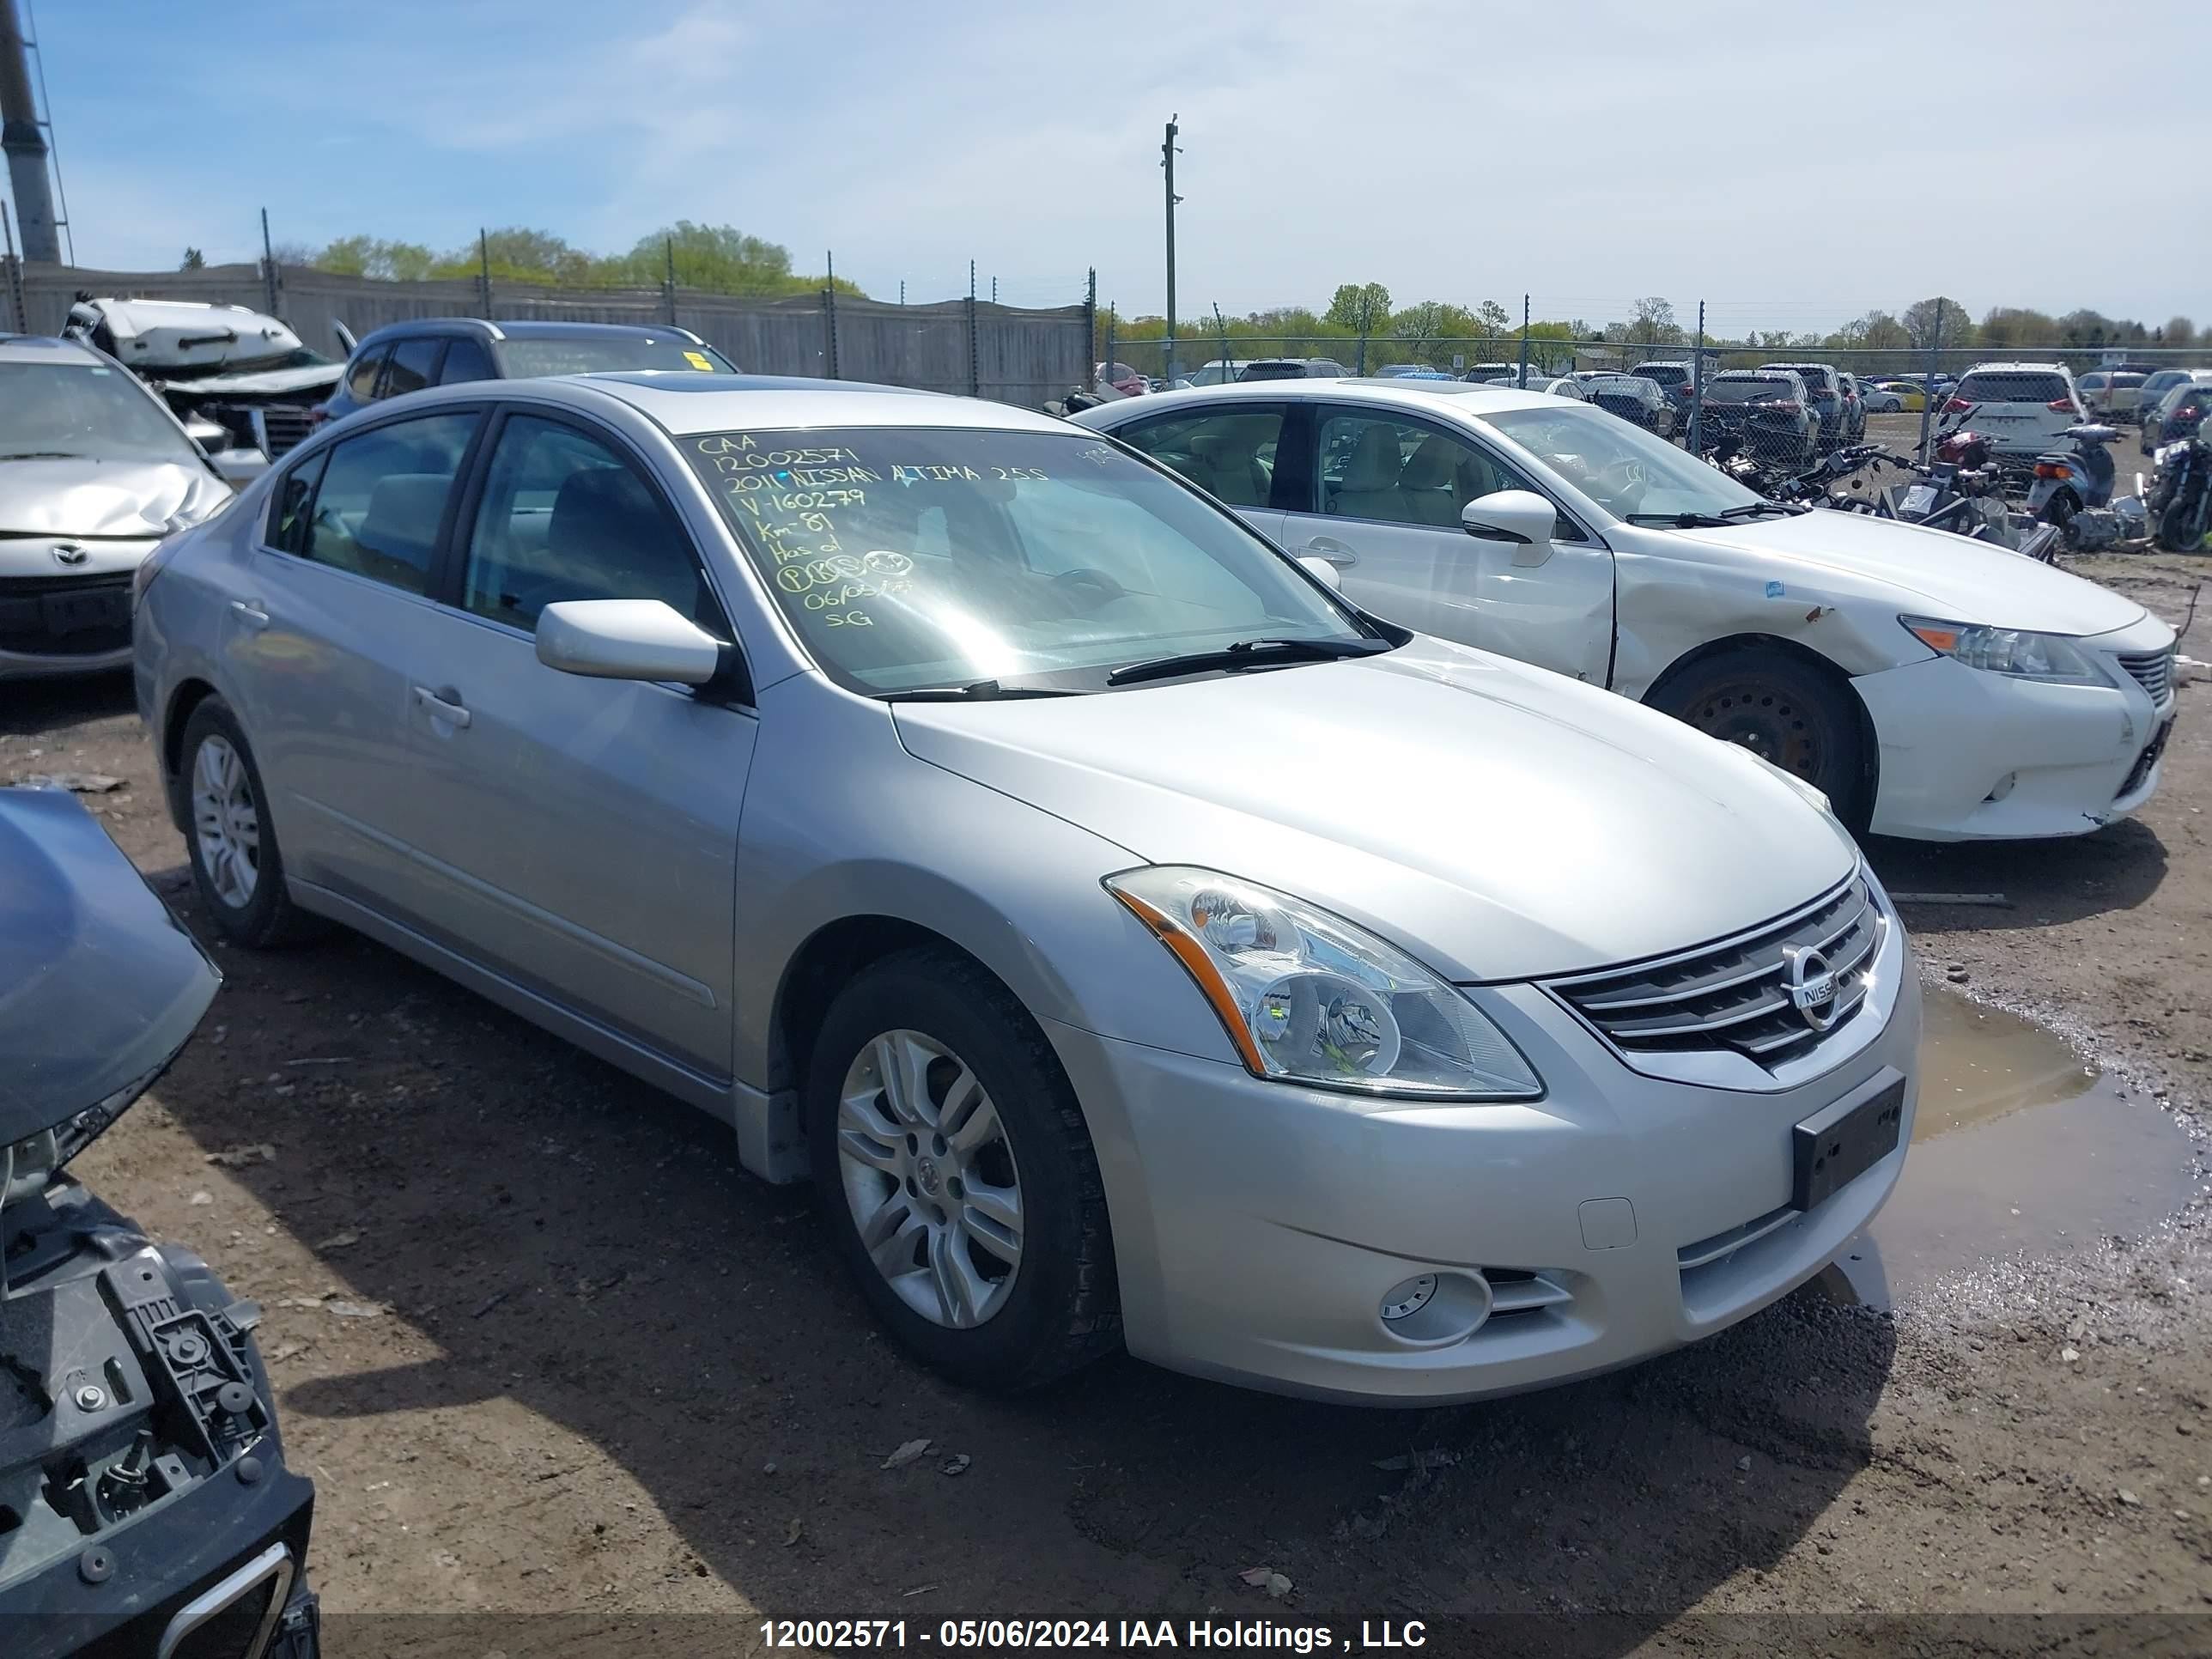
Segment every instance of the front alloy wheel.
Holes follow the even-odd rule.
[[[972,1069],[942,1044],[917,1031],[899,1029],[876,1036],[853,1060],[840,1094],[836,1143],[841,1186],[870,1261],[900,1299],[926,1320],[957,1330],[980,1326],[998,1312],[1013,1288],[1021,1264],[1024,1217],[1020,1173],[995,1107]]]
[[[946,946],[901,951],[865,967],[830,1002],[811,1047],[804,1114],[821,1215],[863,1297],[907,1349],[969,1385],[1006,1390],[1033,1388],[1074,1370],[1119,1346],[1120,1323],[1111,1236],[1101,1174],[1080,1104],[1051,1044],[1018,997],[975,961]]]

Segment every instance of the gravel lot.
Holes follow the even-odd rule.
[[[2125,1080],[2121,1107],[2197,1194],[2179,1218],[2020,1259],[1975,1259],[1884,1314],[1816,1287],[1677,1357],[1551,1393],[1445,1412],[1375,1413],[1257,1397],[1120,1361],[1042,1399],[970,1396],[914,1368],[882,1340],[832,1261],[802,1194],[743,1176],[725,1131],[389,952],[348,935],[276,956],[217,951],[229,979],[200,1036],[153,1097],[82,1161],[88,1181],[161,1235],[191,1240],[269,1315],[262,1333],[295,1457],[319,1483],[316,1560],[335,1651],[637,1651],[753,1650],[757,1614],[938,1620],[1000,1615],[1273,1619],[1301,1624],[1425,1620],[1431,1636],[1483,1615],[1546,1615],[1492,1630],[1486,1650],[1729,1650],[1928,1651],[1937,1638],[2099,1651],[2212,1645],[2212,1377],[2203,1146],[2185,1109],[2212,1094],[2212,868],[2204,853],[2212,793],[2212,690],[2186,687],[2161,793],[2139,819],[2066,844],[1971,849],[1877,846],[1876,861],[1899,891],[2005,891],[2009,908],[1917,908],[1911,915],[1928,975],[2048,1020]],[[127,787],[89,798],[120,843],[204,935],[125,685],[10,686],[0,711],[0,780],[44,770],[112,774]],[[2083,564],[2179,623],[2204,565],[2142,556]],[[2065,1620],[1897,1626],[1893,1615],[2029,1613]],[[1259,1565],[1291,1581],[1281,1601],[1240,1579]],[[886,1472],[892,1449],[926,1437],[927,1455]],[[533,1623],[453,1620],[465,1613],[547,1615]]]

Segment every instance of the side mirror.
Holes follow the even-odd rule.
[[[1327,559],[1316,556],[1300,556],[1297,561],[1308,573],[1334,591],[1340,591],[1340,580],[1336,568]]]
[[[1469,501],[1460,515],[1466,532],[1479,538],[1525,545],[1545,544],[1552,540],[1556,523],[1556,511],[1549,501],[1530,491],[1510,489],[1494,492]]]
[[[702,685],[714,680],[722,666],[724,646],[662,601],[648,599],[563,600],[545,605],[538,620],[534,653],[541,664],[566,673],[593,678]]]

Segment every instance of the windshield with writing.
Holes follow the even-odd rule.
[[[167,461],[199,466],[199,455],[178,426],[125,371],[100,364],[81,362],[15,362],[0,363],[0,456],[63,456],[118,461]]]
[[[838,683],[870,696],[1042,676],[1073,689],[1097,689],[1113,667],[1252,640],[1356,641],[1370,636],[1296,567],[1183,484],[1091,434],[921,428],[730,431],[678,439],[811,655]]]
[[[1600,409],[1569,404],[1505,411],[1484,416],[1484,423],[1532,454],[1559,477],[1619,516],[1695,514],[1711,515],[1758,501],[1759,498],[1694,455]]]

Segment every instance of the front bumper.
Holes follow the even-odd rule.
[[[76,539],[63,537],[30,537],[0,543],[0,680],[112,672],[131,663],[130,586],[137,567],[158,544],[155,539]]]
[[[1700,1086],[1639,1075],[1541,988],[1491,987],[1478,994],[1547,1082],[1542,1102],[1377,1110],[1361,1098],[1255,1079],[1238,1066],[1145,1047],[1049,1022],[1046,1027],[1083,1103],[1106,1179],[1128,1349],[1167,1367],[1277,1391],[1389,1406],[1440,1404],[1534,1388],[1631,1364],[1713,1334],[1779,1297],[1826,1266],[1882,1206],[1901,1170],[1916,1103],[1921,996],[1901,929],[1889,927],[1864,1010],[1878,1032],[1830,1071],[1765,1094]],[[1802,1215],[1790,1210],[1792,1127],[1831,1104],[1903,1081],[1905,1115],[1899,1149]],[[1395,1285],[1431,1273],[1462,1298],[1487,1298],[1493,1312],[1472,1330],[1382,1320],[1379,1307]]]
[[[2156,791],[2160,769],[2141,764],[2176,713],[2172,690],[2157,702],[2118,665],[2117,657],[2170,648],[2172,631],[2153,618],[2084,642],[2112,668],[2114,686],[2047,685],[1974,669],[1939,656],[1853,680],[1872,720],[1880,746],[1880,782],[1870,828],[1874,833],[1933,841],[2042,838],[2085,834],[2136,811]]]

